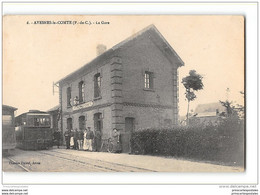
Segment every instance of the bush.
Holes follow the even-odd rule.
[[[183,127],[184,126],[177,126],[173,128],[167,129],[152,128],[140,130],[133,133],[131,143],[132,153],[137,154],[144,154],[155,155],[172,156],[190,158],[201,160],[220,161],[218,162],[232,163],[236,162],[236,164],[243,165],[244,151],[244,125],[241,121],[228,118],[223,120],[218,126],[209,125],[205,126],[200,125]]]

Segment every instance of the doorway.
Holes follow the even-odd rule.
[[[79,119],[79,130],[81,130],[82,131],[86,129],[85,120],[85,116],[80,116]]]
[[[103,125],[102,117],[102,113],[98,113],[94,114],[94,130],[96,131],[100,131],[98,132],[102,133]]]
[[[73,126],[72,125],[72,118],[68,118],[67,121],[67,128],[68,130],[72,130]]]
[[[125,120],[125,131],[126,132],[122,133],[122,151],[123,153],[127,153],[131,152],[131,147],[130,143],[132,134],[134,131],[134,121],[135,119],[131,117],[126,117]]]

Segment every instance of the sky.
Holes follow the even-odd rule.
[[[203,15],[199,16],[185,15],[111,16],[100,15],[96,16],[57,16],[52,15],[36,16],[35,16],[4,16],[3,25],[3,104],[18,108],[16,115],[26,112],[31,109],[36,109],[45,111],[59,104],[58,87],[53,95],[53,82],[57,81],[86,64],[96,57],[96,48],[97,44],[103,44],[110,48],[151,24],[155,25],[160,32],[184,62],[184,66],[179,68],[179,115],[184,116],[187,110],[187,102],[184,95],[185,90],[181,82],[182,78],[188,75],[189,71],[194,69],[203,76],[204,89],[196,93],[197,98],[190,104],[190,108],[194,110],[198,104],[212,103],[227,99],[236,103],[243,104],[243,97],[239,92],[244,90],[244,18],[240,16]],[[47,21],[56,22],[56,24],[40,24],[36,21]],[[72,24],[64,23],[64,21],[72,21]],[[229,94],[225,91],[229,87]],[[73,25],[73,20],[78,23]],[[83,24],[79,24],[82,20]]]

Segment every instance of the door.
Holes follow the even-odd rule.
[[[83,130],[82,131],[86,128],[85,121],[85,116],[80,116],[79,119],[79,130]]]
[[[67,128],[68,130],[72,130],[73,126],[72,125],[72,118],[68,118],[67,121]]]
[[[98,113],[94,114],[94,130],[96,131],[100,131],[100,133],[102,133],[103,125],[102,117],[102,113]]]
[[[121,136],[122,142],[122,151],[123,153],[127,153],[131,152],[130,149],[131,151],[130,144],[131,136],[134,130],[134,118],[130,117],[126,117],[125,120],[125,132],[121,134],[123,135]]]

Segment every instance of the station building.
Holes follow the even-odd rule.
[[[123,152],[129,152],[129,143],[132,132],[137,131],[143,128],[169,126],[176,125],[178,121],[178,68],[184,65],[182,60],[157,29],[154,25],[150,25],[141,31],[111,48],[107,50],[102,44],[97,47],[99,53],[97,57],[79,69],[63,78],[57,82],[59,86],[61,118],[61,128],[63,132],[67,129],[84,129],[88,127],[95,131],[100,131],[103,139],[109,138],[113,128],[117,128],[122,134]]]

